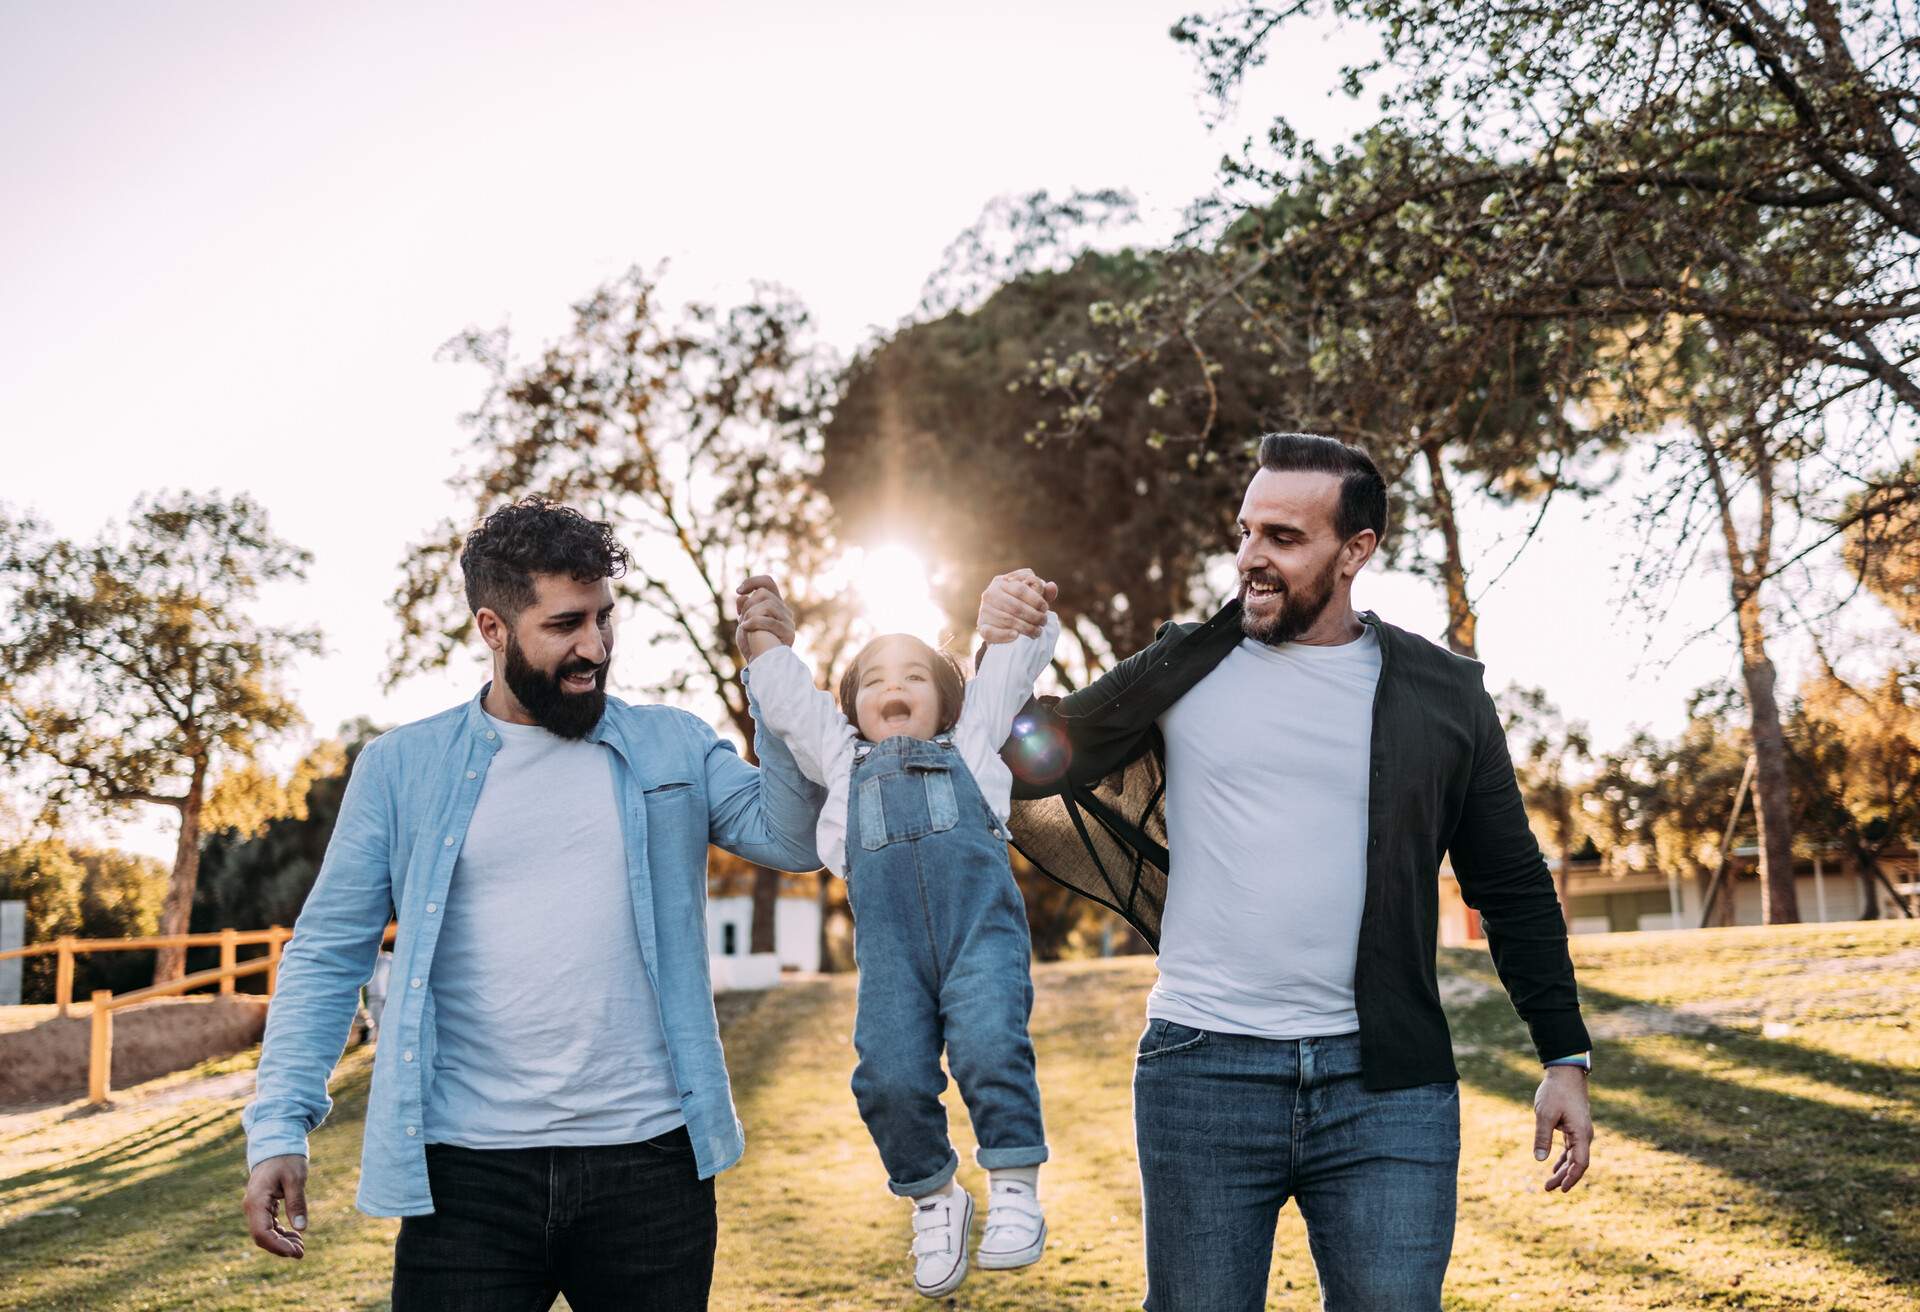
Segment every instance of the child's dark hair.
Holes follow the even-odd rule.
[[[856,706],[862,667],[882,644],[898,640],[911,644],[925,658],[932,673],[939,701],[939,732],[948,732],[957,724],[964,702],[964,691],[967,676],[959,658],[950,652],[936,648],[909,634],[889,634],[876,637],[863,647],[843,674],[839,688],[839,698],[842,710],[849,723],[859,727]]]

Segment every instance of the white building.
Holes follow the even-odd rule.
[[[1652,871],[1608,872],[1598,860],[1576,858],[1571,864],[1569,930],[1574,934],[1699,928],[1703,913],[1703,891],[1693,878]],[[1836,851],[1797,858],[1795,885],[1801,922],[1855,921],[1865,909],[1863,887],[1852,860]],[[1732,854],[1730,887],[1723,888],[1719,898],[1731,902],[1727,922],[1736,925],[1762,924],[1757,848],[1740,846]],[[1465,906],[1449,865],[1443,866],[1440,894],[1440,939],[1444,946],[1459,946],[1484,938],[1478,916]],[[1902,895],[1913,896],[1917,862],[1913,853],[1892,853],[1882,858],[1882,869]],[[1898,918],[1903,912],[1883,886],[1875,891],[1881,917]]]
[[[814,875],[785,875],[775,909],[773,953],[750,953],[753,912],[752,885],[755,869],[715,849],[710,852],[707,934],[714,991],[773,988],[783,971],[816,973],[821,967],[821,911],[818,880]]]

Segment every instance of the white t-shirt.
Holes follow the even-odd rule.
[[[634,918],[624,839],[609,747],[489,718],[500,739],[453,873],[434,962],[435,1072],[425,1117],[426,1140],[475,1148],[608,1145],[650,1139],[684,1123],[654,990],[645,969]]]
[[[1288,1039],[1357,1032],[1353,980],[1365,893],[1372,705],[1382,663],[1378,636],[1368,627],[1360,638],[1343,646],[1268,645],[1247,638],[1158,720],[1166,746],[1166,810],[1171,866],[1162,923],[1158,982],[1149,999],[1148,1015],[1207,1030]]]
[[[811,671],[791,648],[783,645],[764,652],[750,662],[747,675],[765,727],[779,735],[805,776],[829,789],[817,823],[815,848],[828,869],[846,877],[845,835],[849,812],[849,784],[859,733],[842,712],[838,698],[815,687]],[[1052,658],[1059,631],[1058,618],[1049,612],[1040,638],[1017,637],[1009,642],[989,645],[975,676],[966,685],[963,708],[953,732],[954,744],[989,806],[1004,828],[1010,813],[1012,774],[998,753],[1011,732],[1013,719],[1030,697],[1034,682]]]

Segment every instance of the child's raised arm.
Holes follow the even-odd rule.
[[[740,608],[736,639],[748,661],[744,675],[762,727],[775,733],[788,749],[803,774],[818,785],[830,786],[832,772],[842,758],[851,756],[855,734],[833,697],[815,687],[810,670],[791,648],[795,633],[792,617],[772,577],[757,574],[737,586]]]
[[[856,735],[834,696],[814,686],[812,672],[791,647],[776,641],[750,660],[745,674],[764,728],[778,734],[804,775],[817,784],[830,787],[833,771],[852,755]]]
[[[1059,634],[1058,615],[1048,610],[1036,638],[1021,634],[986,647],[975,676],[968,685],[961,721],[981,734],[991,752],[997,753],[1010,734],[1013,719],[1030,698],[1034,682],[1052,659]]]

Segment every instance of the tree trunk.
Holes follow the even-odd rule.
[[[1766,649],[1761,587],[1771,561],[1772,485],[1770,457],[1762,440],[1754,440],[1751,450],[1760,500],[1760,519],[1752,552],[1743,550],[1734,514],[1733,495],[1722,472],[1719,453],[1708,437],[1699,442],[1715,495],[1725,543],[1731,597],[1736,615],[1756,767],[1753,786],[1754,806],[1759,839],[1762,922],[1769,925],[1799,923],[1792,850],[1793,840],[1787,753],[1775,689],[1775,670]]]
[[[754,876],[750,941],[750,953],[773,953],[777,948],[775,925],[782,880],[781,872],[763,867],[756,867]]]
[[[1422,448],[1429,477],[1435,523],[1442,535],[1444,546],[1442,573],[1448,612],[1447,641],[1450,651],[1477,659],[1477,617],[1472,609],[1454,507],[1445,469],[1442,444],[1431,441]]]
[[[1764,647],[1757,606],[1752,606],[1751,629],[1745,609],[1741,615],[1743,676],[1748,695],[1756,767],[1753,790],[1760,849],[1762,920],[1765,925],[1799,923],[1792,845],[1793,841],[1787,755],[1775,689],[1775,671]]]
[[[1855,857],[1856,872],[1860,883],[1862,902],[1860,920],[1877,920],[1883,918],[1879,896],[1878,867],[1873,855],[1865,851],[1856,850]]]
[[[818,875],[818,968],[820,972],[827,973],[833,970],[830,948],[829,928],[833,913],[830,882],[833,876],[823,869]]]
[[[1726,862],[1726,872],[1705,923],[1720,927],[1731,926],[1734,922],[1735,893],[1737,868],[1736,859],[1729,857]],[[1698,866],[1695,871],[1696,886],[1703,901],[1713,887],[1714,871]]]
[[[159,932],[162,936],[188,933],[197,883],[200,855],[200,833],[207,764],[203,757],[195,762],[187,794],[180,804],[181,824],[177,842],[175,863],[160,918]],[[153,980],[157,984],[180,978],[185,972],[186,949],[182,947],[163,947],[157,950]]]

